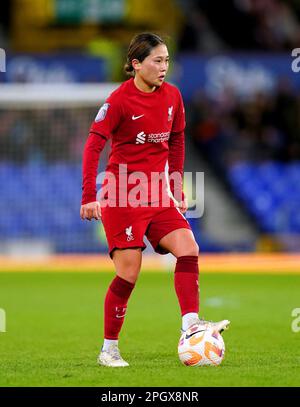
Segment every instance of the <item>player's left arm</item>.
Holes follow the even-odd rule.
[[[171,191],[175,199],[178,203],[178,207],[182,214],[186,212],[188,208],[188,203],[183,191],[183,176],[185,152],[185,135],[184,131],[185,127],[185,113],[184,106],[181,95],[178,91],[178,99],[177,108],[174,113],[174,117],[169,142],[169,157],[168,155],[169,171],[170,185]]]
[[[188,203],[183,191],[183,178],[184,156],[184,131],[179,132],[172,132],[170,136],[169,143],[169,158],[168,156],[169,167],[170,189],[175,199],[178,203],[178,207],[182,213],[186,212],[188,208]]]

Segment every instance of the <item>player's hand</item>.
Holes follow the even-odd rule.
[[[182,199],[182,201],[178,203],[178,208],[182,214],[186,213],[186,212],[188,208],[188,201],[186,197],[185,196],[183,201]]]
[[[93,219],[100,220],[101,218],[101,207],[99,202],[97,201],[93,202],[92,202],[82,205],[80,209],[80,216],[82,220],[86,220],[85,219],[90,221]]]

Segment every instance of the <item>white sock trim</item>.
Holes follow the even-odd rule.
[[[103,351],[107,351],[111,345],[115,345],[118,346],[118,340],[116,340],[104,339],[103,345],[102,348]]]
[[[190,325],[191,325],[191,321],[199,317],[197,313],[188,313],[182,316],[182,329],[183,331],[187,330]]]

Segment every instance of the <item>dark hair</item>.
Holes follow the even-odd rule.
[[[165,41],[159,36],[155,34],[151,33],[140,33],[135,36],[131,41],[127,53],[127,59],[126,63],[124,67],[126,74],[133,76],[134,74],[134,69],[132,65],[132,59],[137,59],[140,63],[151,53],[152,49],[161,44],[165,44]]]

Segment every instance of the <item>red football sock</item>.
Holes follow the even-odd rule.
[[[188,313],[192,312],[199,313],[199,284],[198,280],[199,276],[198,261],[198,256],[182,256],[177,258],[177,262],[175,270],[174,280],[176,293],[179,301],[182,316]]]
[[[119,334],[124,321],[124,319],[127,307],[127,303],[131,293],[135,285],[123,279],[118,276],[116,276],[109,287],[105,298],[104,307],[104,339],[118,339]]]

